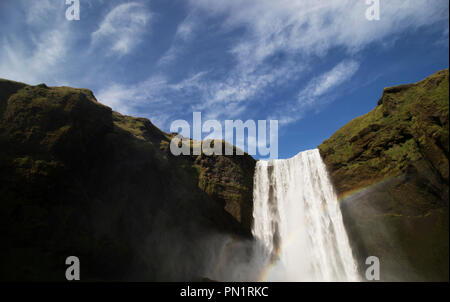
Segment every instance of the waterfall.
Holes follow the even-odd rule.
[[[255,237],[261,241],[268,252],[268,266],[262,280],[277,281],[359,281],[357,268],[343,223],[338,200],[318,150],[303,151],[291,159],[283,160],[258,161],[254,178],[254,218],[253,233]]]

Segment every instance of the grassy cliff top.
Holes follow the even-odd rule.
[[[449,113],[449,73],[447,68],[417,83],[385,88],[376,108],[365,115],[354,119],[337,131],[334,135],[318,147],[327,165],[332,172],[338,193],[342,195],[390,177],[402,174],[414,163],[422,160],[426,161],[443,181],[448,184],[448,179]]]

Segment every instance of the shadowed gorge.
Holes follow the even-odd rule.
[[[342,200],[341,205],[345,224],[351,240],[358,254],[360,268],[366,267],[363,259],[372,255],[380,258],[383,281],[449,281],[448,246],[449,165],[448,161],[449,141],[449,99],[448,88],[449,74],[448,69],[440,71],[418,83],[386,88],[375,109],[362,117],[356,118],[336,132],[332,137],[319,146],[320,152],[328,168],[336,189]]]
[[[90,90],[65,87],[48,87],[43,84],[34,86],[0,79],[0,234],[3,243],[0,252],[0,280],[65,280],[65,258],[70,255],[77,255],[82,263],[82,280],[193,280],[209,276],[207,251],[218,254],[219,243],[212,247],[209,238],[219,235],[224,237],[239,238],[244,241],[251,239],[251,224],[253,173],[256,162],[251,156],[173,156],[169,149],[171,135],[160,131],[148,119],[123,116],[98,102]]]

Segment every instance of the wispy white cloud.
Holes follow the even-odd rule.
[[[46,22],[47,22],[53,18],[52,13],[61,8],[61,3],[56,3],[49,0],[43,0],[39,1],[28,1],[26,4],[26,14],[25,19],[26,23],[33,25],[41,25]]]
[[[310,106],[314,104],[317,100],[319,98],[325,95],[338,86],[347,81],[354,75],[359,68],[359,63],[353,60],[347,60],[340,63],[333,68],[329,71],[311,80],[306,87],[300,92],[298,97],[299,103],[303,105]]]
[[[191,110],[194,103],[191,98],[194,96],[198,96],[204,87],[201,79],[206,73],[201,72],[176,83],[170,83],[163,75],[154,75],[143,81],[130,85],[125,85],[113,83],[102,89],[97,94],[97,99],[101,102],[109,106],[114,110],[129,115],[144,115],[151,119],[153,123],[162,128],[168,128],[168,122],[186,114],[186,110]]]
[[[230,31],[240,28],[244,30],[244,34],[236,39],[230,50],[237,62],[222,83],[212,83],[214,92],[203,106],[211,108],[211,104],[218,104],[217,100],[222,99],[235,104],[233,100],[241,102],[255,96],[256,92],[263,93],[279,85],[293,80],[297,75],[306,79],[311,76],[305,68],[283,70],[279,65],[274,69],[270,59],[281,54],[288,60],[298,63],[316,57],[323,57],[337,47],[345,50],[349,58],[328,72],[312,80],[303,90],[298,93],[300,101],[289,104],[283,119],[284,124],[295,121],[303,116],[298,112],[313,109],[326,95],[330,90],[337,87],[350,78],[359,69],[359,64],[352,59],[355,54],[374,42],[384,42],[386,38],[409,29],[414,29],[448,18],[448,14],[443,12],[448,5],[445,0],[440,1],[424,0],[413,1],[409,0],[382,1],[381,21],[371,22],[365,18],[365,12],[368,7],[364,1],[350,0],[335,1],[315,0],[260,0],[256,5],[254,1],[238,0],[230,1],[212,0],[190,0],[190,4],[193,9],[202,11],[210,16],[224,18],[223,31]],[[296,115],[288,114],[294,110]]]
[[[144,5],[136,2],[131,2],[118,5],[108,13],[100,24],[98,29],[92,33],[92,45],[97,48],[98,46],[109,49],[113,53],[124,55],[129,53],[137,47],[142,42],[143,36],[146,32],[147,26],[151,18],[151,14]]]
[[[128,115],[136,114],[136,107],[160,103],[165,101],[163,90],[168,89],[168,83],[164,77],[155,76],[136,84],[130,85],[125,85],[113,83],[102,89],[101,89],[97,95],[98,100],[115,110]]]
[[[172,63],[181,55],[183,51],[190,43],[194,39],[196,30],[199,25],[199,19],[202,19],[195,12],[191,12],[178,26],[171,45],[169,49],[162,55],[158,62],[160,66]]]
[[[44,81],[48,81],[57,84],[59,80],[56,75],[62,68],[61,64],[65,61],[65,57],[68,50],[66,36],[67,32],[63,29],[56,29],[45,32],[32,41],[31,54],[24,48],[19,47],[24,43],[8,37],[4,39],[1,47],[0,68],[0,76],[6,78],[32,84],[36,84]]]
[[[365,17],[365,12],[368,7],[364,1],[352,0],[331,1],[327,0],[259,0],[257,6],[253,1],[239,0],[232,1],[210,0],[191,0],[190,4],[196,9],[202,9],[206,12],[213,15],[227,15],[224,27],[231,29],[242,27],[246,28],[247,32],[233,48],[233,52],[244,62],[261,63],[270,56],[280,51],[287,53],[298,53],[324,55],[332,48],[338,46],[343,46],[352,52],[356,51],[375,41],[380,41],[392,34],[404,31],[408,27],[416,28],[447,18],[448,0],[398,0],[382,1],[381,21],[375,22],[369,22]]]
[[[56,76],[64,67],[64,63],[70,46],[70,37],[68,24],[64,17],[63,4],[45,1],[21,2],[25,13],[24,18],[26,23],[30,29],[19,36],[17,34],[5,32],[0,45],[0,77],[35,84],[45,81],[53,83],[60,83],[60,79]]]
[[[113,84],[98,92],[98,99],[115,110],[130,115],[143,113],[142,109],[144,106],[153,120],[162,114],[165,119],[159,119],[161,123],[156,125],[165,128],[169,126],[166,122],[188,116],[194,111],[201,111],[206,119],[220,119],[242,117],[241,115],[255,102],[263,100],[266,96],[268,87],[275,87],[291,78],[293,73],[297,73],[302,67],[291,62],[290,64],[285,64],[275,69],[242,70],[237,74],[232,73],[224,81],[211,79],[212,70],[202,71],[175,82],[170,82],[166,77],[159,75],[154,75],[143,81],[129,85]]]
[[[189,98],[191,103],[183,105],[185,110],[202,111],[206,117],[219,119],[239,117],[247,113],[250,107],[258,110],[258,103],[264,104],[267,94],[299,79],[305,81],[312,78],[307,85],[297,92],[297,98],[285,100],[278,105],[285,112],[279,112],[280,120],[284,124],[300,120],[308,110],[318,111],[325,100],[330,101],[338,96],[339,90],[329,93],[353,77],[360,65],[353,59],[359,51],[374,42],[383,42],[387,38],[408,28],[415,28],[435,22],[445,17],[439,9],[447,5],[442,1],[431,7],[428,0],[411,1],[405,0],[395,0],[383,3],[380,22],[370,22],[364,17],[367,6],[364,1],[344,0],[340,1],[286,0],[277,1],[265,0],[258,1],[258,5],[251,1],[239,0],[228,1],[212,0],[194,0],[189,2],[195,19],[190,17],[181,22],[175,35],[173,45],[160,60],[160,64],[174,61],[193,38],[194,29],[201,23],[201,19],[215,17],[223,21],[222,28],[224,32],[239,28],[244,33],[232,39],[227,52],[235,57],[225,73],[217,76],[214,70],[206,70],[184,80],[161,87],[158,93],[155,89],[152,94],[174,99]],[[325,73],[317,76],[308,62],[311,58],[323,57],[336,47],[340,47],[348,57]],[[283,59],[273,61],[279,54]],[[144,88],[141,82],[136,85]]]
[[[281,86],[291,79],[305,67],[301,64],[289,61],[274,68],[270,65],[258,67],[254,69],[246,68],[242,66],[235,66],[224,80],[212,80],[204,79],[203,92],[203,98],[200,103],[194,106],[195,110],[203,110],[207,116],[217,119],[222,118],[234,118],[239,116],[252,105],[257,107],[257,102],[263,102],[271,89],[273,90]]]
[[[358,70],[360,65],[357,61],[351,60],[345,60],[336,65],[334,68],[310,80],[306,86],[299,92],[297,101],[289,105],[289,110],[284,110],[275,117],[272,117],[279,120],[281,124],[288,124],[296,121],[302,118],[307,111],[316,109],[324,103],[324,102],[332,100],[339,92],[337,88],[352,78]]]
[[[198,21],[195,19],[198,17],[195,13],[191,13],[181,22],[177,28],[177,30],[175,35],[175,39],[179,39],[185,41],[192,39],[194,36],[195,31],[198,24]]]

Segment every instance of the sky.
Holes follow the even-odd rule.
[[[169,133],[172,121],[180,119],[192,122],[193,112],[201,112],[204,120],[278,120],[278,158],[289,158],[302,151],[315,148],[349,121],[372,110],[386,87],[418,81],[449,65],[449,0],[380,0],[379,20],[368,21],[366,11],[372,5],[364,0],[251,0],[80,0],[80,20],[66,20],[67,0],[0,0],[0,77],[35,85],[41,83],[51,86],[68,86],[91,89],[100,102],[123,114],[149,118],[156,126]]]

